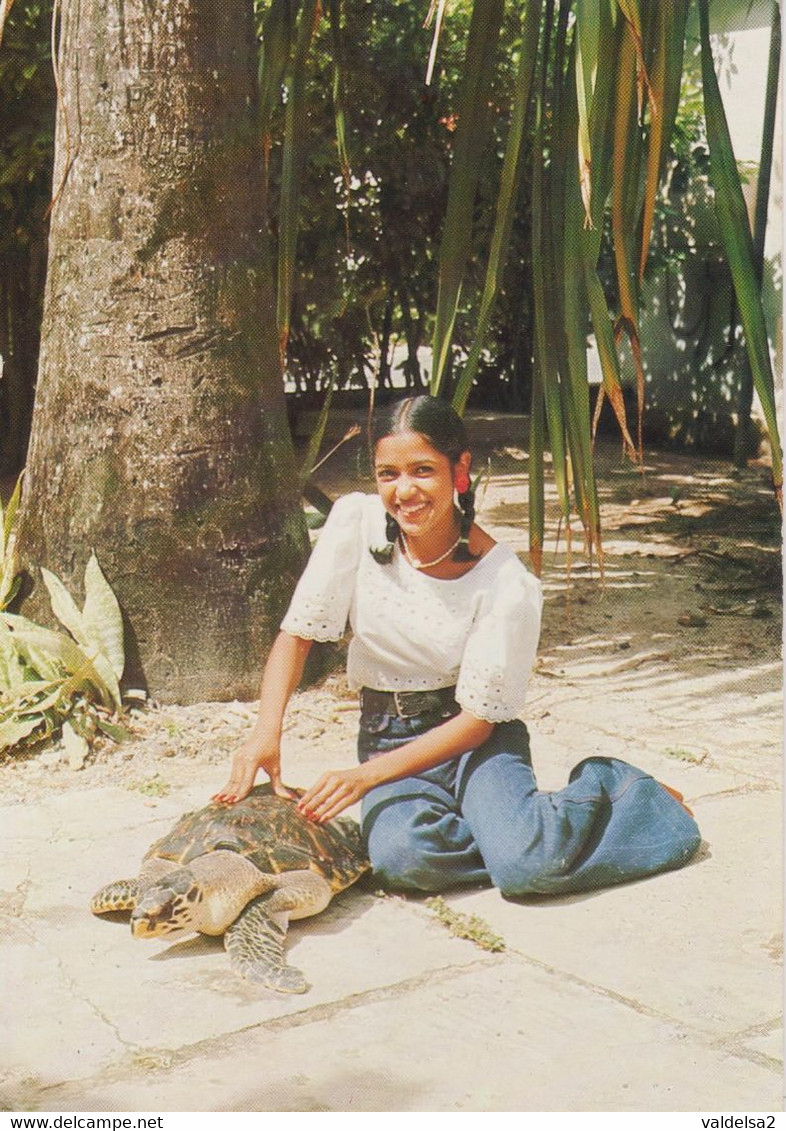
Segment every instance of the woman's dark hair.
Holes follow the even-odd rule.
[[[453,465],[470,446],[463,421],[449,402],[441,398],[421,395],[394,402],[377,410],[372,421],[369,438],[372,456],[380,440],[389,436],[413,432],[422,435],[434,449],[447,457]],[[460,541],[452,557],[452,561],[463,562],[478,560],[469,550],[469,533],[475,516],[474,493],[470,484],[467,491],[458,495],[458,501],[461,512]],[[384,564],[391,560],[395,544],[401,534],[398,524],[392,516],[386,514],[386,546],[369,549],[375,560]]]

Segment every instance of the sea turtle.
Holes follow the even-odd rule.
[[[289,921],[322,912],[334,894],[348,887],[369,869],[356,822],[343,816],[320,826],[299,815],[295,802],[275,796],[269,785],[255,787],[245,799],[233,805],[214,803],[180,818],[171,831],[153,845],[145,855],[138,878],[115,881],[100,889],[90,903],[94,915],[131,909],[131,931],[136,938],[181,937],[192,932],[223,937],[233,970],[278,992],[300,993],[310,988],[301,972],[285,963],[284,941]]]

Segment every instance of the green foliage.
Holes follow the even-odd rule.
[[[137,791],[146,796],[151,797],[164,797],[169,794],[171,787],[167,781],[156,774],[152,778],[131,784],[128,788]]]
[[[27,433],[31,415],[36,369],[46,261],[47,216],[51,187],[55,91],[50,58],[51,3],[34,0],[16,0],[9,13],[0,50],[0,255],[0,354],[3,360],[0,399],[0,471],[15,472],[23,465]]]
[[[0,610],[6,609],[12,602],[19,588],[18,563],[15,545],[16,539],[14,531],[15,521],[21,494],[22,477],[20,476],[8,504],[5,509],[0,499]]]
[[[120,607],[93,554],[85,571],[85,602],[81,611],[58,577],[42,569],[53,611],[68,633],[47,629],[19,615],[0,611],[0,752],[48,738],[62,728],[64,741],[70,758],[78,746],[86,749],[99,729],[117,741],[123,736],[123,730],[113,720],[122,708],[118,681],[124,666],[123,626]]]
[[[0,133],[3,143],[0,153],[0,206],[7,219],[0,229],[0,255],[4,257],[12,250],[18,253],[37,237],[42,214],[41,195],[48,195],[53,145],[53,120],[52,116],[54,89],[49,46],[50,4],[18,0],[10,13],[0,54]]]
[[[504,939],[494,933],[488,924],[481,917],[474,915],[467,915],[450,908],[441,897],[435,897],[427,900],[425,905],[431,910],[439,921],[444,924],[452,935],[472,942],[482,949],[492,952],[500,952],[505,950],[505,944]]]
[[[417,350],[435,335],[438,388],[463,408],[470,397],[492,407],[526,409],[532,400],[531,471],[534,527],[542,511],[544,467],[550,456],[564,517],[574,507],[599,551],[600,521],[591,450],[586,354],[588,334],[596,337],[603,373],[603,392],[614,408],[628,451],[633,448],[625,417],[618,340],[628,337],[642,397],[644,378],[639,327],[641,279],[648,263],[674,265],[697,250],[696,220],[683,186],[718,202],[721,224],[708,223],[700,238],[729,257],[757,387],[767,417],[778,477],[779,447],[766,340],[736,169],[727,141],[708,39],[709,4],[703,3],[706,48],[692,50],[689,0],[651,5],[631,0],[535,0],[503,7],[497,0],[457,0],[446,8],[431,85],[423,83],[432,32],[423,28],[424,7],[399,0],[381,5],[372,0],[255,0],[260,41],[260,129],[266,150],[265,187],[271,248],[277,260],[279,327],[289,381],[302,399],[323,404],[350,388],[366,392],[377,370],[381,387],[392,385],[388,359],[396,344],[408,388],[426,388]],[[33,388],[36,341],[29,328],[39,317],[54,100],[49,55],[49,6],[41,0],[15,0],[0,53],[0,298],[0,351],[6,358],[8,380],[0,382],[0,411],[24,365],[28,391]],[[97,674],[109,688],[118,662],[102,641],[106,663]],[[0,581],[0,607],[12,598],[7,570]],[[67,617],[74,619],[55,578],[50,585]],[[318,433],[303,465],[304,478],[317,457]],[[711,126],[713,186],[705,117]],[[15,421],[24,421],[29,405],[20,402]],[[543,551],[536,528],[533,553]],[[529,89],[539,90],[536,114]],[[24,301],[12,300],[21,281]]]
[[[761,287],[756,268],[752,235],[719,87],[715,73],[710,36],[709,9],[708,0],[698,0],[701,26],[702,64],[704,104],[718,217],[723,241],[732,276],[744,332],[753,381],[761,402],[771,441],[774,486],[779,493],[783,491],[782,455],[778,434],[778,417],[775,401],[774,380],[761,296]]]
[[[451,165],[457,140],[461,75],[472,5],[456,4],[443,30],[432,85],[423,85],[430,35],[422,27],[424,13],[414,5],[400,3],[382,8],[365,0],[334,0],[316,27],[309,53],[296,57],[294,17],[301,5],[277,2],[260,10],[263,58],[264,123],[270,137],[269,196],[271,221],[285,284],[279,302],[289,313],[286,371],[303,398],[322,401],[328,389],[367,388],[378,364],[383,388],[390,380],[386,359],[394,344],[402,345],[404,377],[411,388],[424,389],[426,382],[416,350],[430,340],[437,287],[437,273]],[[490,235],[499,172],[497,168],[519,65],[520,31],[517,13],[510,12],[503,30],[504,48],[495,60],[489,130],[481,140],[480,182],[475,208],[471,252],[452,339],[466,353],[474,337],[474,303],[486,270],[477,249]],[[526,242],[518,238],[509,269],[502,280],[478,380],[488,388],[487,371],[508,376],[526,347],[528,308],[521,300],[522,259],[527,256]],[[297,178],[293,177],[286,139],[287,125],[294,125],[293,93],[297,101]],[[297,207],[297,244],[293,262],[293,208]],[[277,87],[278,104],[270,97]],[[305,71],[295,83],[298,67]]]

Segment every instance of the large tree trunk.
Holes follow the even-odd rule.
[[[93,547],[123,606],[130,632],[130,681],[144,679],[150,694],[167,702],[249,695],[256,686],[264,647],[275,629],[306,551],[306,538],[285,414],[269,264],[262,236],[260,155],[255,134],[256,100],[252,3],[240,0],[62,0],[60,63],[62,98],[57,128],[53,210],[39,377],[20,537],[24,562],[53,569],[77,592],[85,562]]]

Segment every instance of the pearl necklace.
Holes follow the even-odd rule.
[[[440,564],[453,553],[458,546],[462,537],[461,533],[447,550],[437,558],[429,562],[423,562],[412,556],[407,541],[405,534],[401,530],[400,535],[403,551],[407,560],[412,567],[419,570],[424,570]]]

